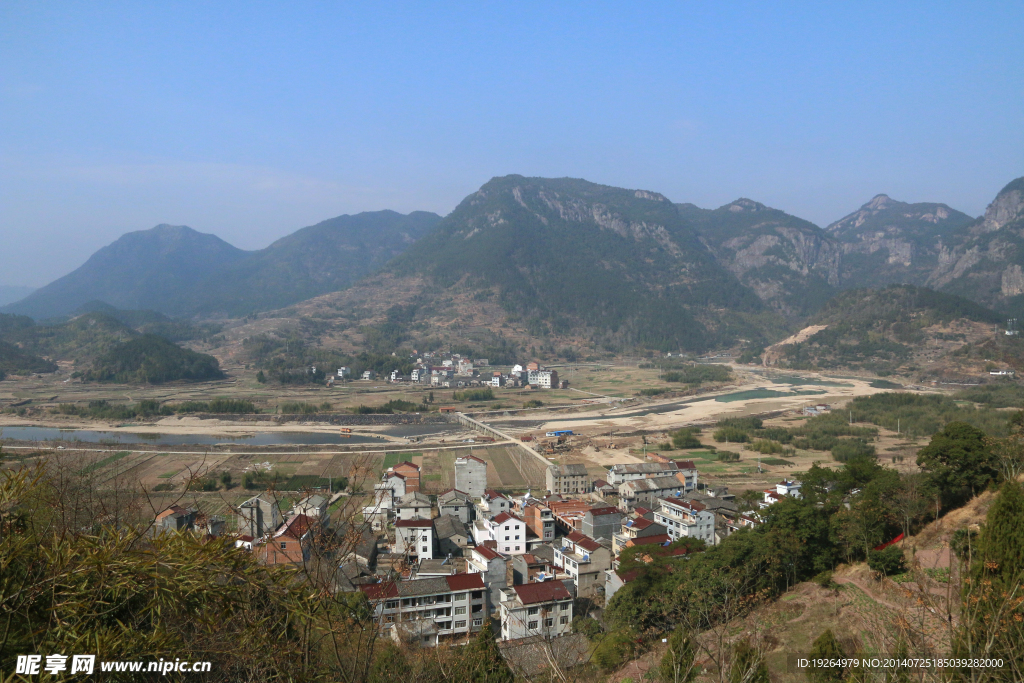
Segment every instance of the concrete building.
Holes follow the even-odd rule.
[[[489,611],[493,612],[500,601],[501,592],[507,585],[508,560],[493,549],[485,545],[479,545],[469,550],[467,558],[467,571],[471,573],[480,573],[489,593]]]
[[[575,532],[563,538],[561,546],[554,549],[554,567],[570,575],[575,586],[577,597],[591,597],[596,595],[598,587],[603,587],[605,578],[604,571],[611,567],[612,556],[610,543],[606,546],[580,533]]]
[[[764,509],[788,496],[796,498],[801,498],[801,482],[788,480],[784,480],[776,485],[775,489],[768,489],[764,491],[764,496],[763,501],[759,502],[759,508]]]
[[[592,508],[583,514],[581,532],[586,536],[596,539],[602,538],[611,540],[614,534],[620,529],[624,513],[615,507],[606,505]]]
[[[675,476],[661,476],[627,481],[619,485],[619,507],[624,510],[629,510],[638,503],[652,503],[659,498],[683,492],[683,486]]]
[[[554,549],[547,545],[536,546],[532,552],[521,555],[516,555],[511,558],[513,585],[520,585],[524,583],[547,581],[556,579],[556,573],[553,566],[554,556]]]
[[[418,562],[424,559],[434,559],[434,532],[432,520],[413,519],[395,521],[395,545],[393,553],[401,555],[407,555]]]
[[[540,541],[545,543],[553,541],[555,537],[555,521],[554,516],[550,508],[538,502],[526,506],[523,510],[524,520],[527,527]]]
[[[390,581],[357,587],[367,595],[378,622],[397,644],[433,647],[446,640],[462,639],[480,630],[487,615],[487,593],[480,574],[455,574],[450,576],[401,581]]]
[[[239,505],[237,517],[237,526],[239,535],[247,535],[257,539],[276,530],[282,523],[282,517],[277,502],[271,499],[265,494],[258,494]]]
[[[397,518],[401,520],[422,519],[432,519],[432,506],[429,497],[422,493],[416,492],[410,492],[401,497],[396,506],[396,510]]]
[[[269,564],[302,564],[310,560],[310,551],[314,533],[318,523],[316,519],[303,514],[299,514],[292,517],[285,523],[263,544],[254,546],[254,553],[260,561]]]
[[[321,523],[325,523],[328,517],[327,513],[329,501],[329,497],[319,494],[312,494],[302,499],[292,507],[292,514],[303,514],[316,519]]]
[[[620,530],[612,536],[612,550],[614,555],[618,556],[630,541],[644,537],[657,536],[667,536],[667,529],[664,525],[642,517],[631,519],[623,519]]]
[[[468,494],[456,489],[450,489],[439,495],[437,500],[439,515],[450,515],[459,519],[462,523],[467,524],[472,521],[474,508],[472,499]]]
[[[567,464],[563,465],[550,465],[546,472],[546,487],[549,492],[555,494],[582,494],[590,492],[590,483],[585,464]]]
[[[392,472],[401,475],[405,478],[406,486],[406,493],[420,491],[420,467],[414,463],[406,461],[397,464],[389,469],[388,472]]]
[[[173,505],[157,515],[155,519],[154,532],[183,531],[189,531],[194,528],[196,519],[197,511],[193,508],[183,508],[177,505]]]
[[[434,528],[438,549],[439,556],[446,558],[450,555],[454,557],[461,557],[468,546],[471,536],[467,526],[455,516],[444,514],[434,520]]]
[[[364,507],[362,511],[365,521],[370,524],[373,530],[380,531],[384,529],[391,520],[399,500],[407,493],[406,486],[406,479],[403,475],[388,471],[383,477],[382,481],[375,485],[373,503]]]
[[[692,461],[669,461],[662,462],[622,463],[614,465],[608,471],[607,481],[614,486],[618,486],[628,481],[653,477],[676,476],[681,472],[685,476],[682,482],[688,491],[697,487],[697,469]]]
[[[530,370],[527,374],[527,382],[531,385],[546,389],[559,388],[559,380],[557,371],[535,370]]]
[[[475,500],[483,496],[487,486],[487,466],[486,462],[472,455],[455,458],[455,489],[465,493]]]
[[[688,501],[681,498],[660,498],[660,508],[655,511],[655,521],[666,527],[668,534],[673,541],[682,538],[696,538],[702,540],[709,546],[715,544],[715,514],[701,503]]]
[[[501,619],[501,637],[503,641],[516,640],[533,636],[541,636],[548,638],[570,633],[573,614],[573,606],[572,597],[567,588],[559,581],[547,581],[539,583],[528,583],[502,590],[499,608]]]
[[[510,512],[512,508],[512,502],[504,495],[492,489],[486,489],[480,500],[479,506],[480,516],[486,517],[490,517]]]
[[[475,543],[480,546],[486,541],[494,541],[496,545],[496,550],[505,555],[521,554],[527,551],[527,541],[526,526],[524,521],[508,513],[502,513],[490,519],[478,519],[474,524],[472,530]]]

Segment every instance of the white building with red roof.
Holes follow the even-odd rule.
[[[393,553],[401,555],[407,555],[417,561],[434,558],[434,528],[432,520],[416,519],[396,520],[395,525],[395,541]]]
[[[571,624],[573,616],[573,599],[571,593],[562,582],[557,580],[537,583],[529,583],[504,589],[501,593],[501,600],[499,607],[501,622],[501,639],[505,641],[538,636],[549,638],[571,633]]]
[[[798,499],[802,497],[800,489],[802,485],[800,481],[784,480],[776,484],[775,489],[768,489],[764,491],[764,499],[759,504],[760,509],[764,509],[788,496]]]
[[[477,545],[481,545],[486,541],[495,541],[497,552],[505,555],[513,555],[525,553],[527,549],[527,530],[525,522],[521,519],[507,512],[503,512],[489,519],[478,519],[473,526],[473,536]]]

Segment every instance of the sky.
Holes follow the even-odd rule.
[[[903,201],[940,201],[977,216],[1007,182],[1024,174],[1024,12],[1018,2],[869,3],[527,2],[507,3],[27,2],[0,2],[0,285],[40,286],[80,266],[92,253],[124,233],[166,223],[188,225],[246,249],[258,249],[301,227],[345,213],[384,209],[447,212],[494,175],[576,176],[604,184],[659,191],[673,200],[712,208],[746,196],[825,226],[883,192]]]

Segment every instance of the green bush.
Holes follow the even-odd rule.
[[[747,432],[741,428],[728,426],[717,428],[713,434],[713,439],[717,442],[742,443],[747,442],[749,437]]]
[[[831,449],[832,457],[839,462],[847,462],[855,458],[864,457],[874,458],[876,455],[876,450],[874,446],[859,439],[839,439]]]
[[[725,382],[732,379],[732,375],[728,367],[723,365],[696,365],[694,366],[686,366],[676,370],[665,372],[662,378],[668,382],[695,385],[705,382]]]
[[[527,401],[523,405],[524,408],[536,408],[544,406],[544,402],[536,399],[532,399]]]
[[[891,576],[900,574],[906,571],[906,566],[904,554],[901,548],[897,545],[892,545],[882,550],[872,550],[868,552],[867,562],[869,567],[873,570],[881,573],[886,576]]]
[[[740,460],[740,454],[728,451],[719,451],[717,455],[717,460],[723,462],[736,462]]]
[[[455,401],[465,402],[472,401],[488,401],[497,399],[491,387],[486,387],[477,389],[467,389],[463,391],[458,391],[454,392],[453,397]]]
[[[766,439],[756,439],[748,445],[749,449],[766,455],[782,453],[784,449],[780,443]]]
[[[633,658],[636,650],[635,636],[629,630],[619,630],[608,633],[600,642],[595,649],[593,655],[593,660],[598,667],[607,672],[617,669]]]
[[[670,433],[672,444],[675,448],[682,449],[700,448],[702,444],[697,436],[700,432],[700,428],[694,427],[688,427]]]

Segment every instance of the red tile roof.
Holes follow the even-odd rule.
[[[640,537],[627,541],[626,546],[628,547],[657,544],[661,545],[670,540],[670,537],[666,534],[660,534],[644,537]]]
[[[314,520],[304,514],[299,514],[286,521],[279,535],[285,535],[297,539],[301,539],[310,529],[314,525]]]
[[[395,527],[429,528],[431,528],[433,524],[432,520],[413,519],[415,520],[399,520],[395,522]]]
[[[490,521],[495,524],[501,524],[509,520],[517,522],[522,522],[518,518],[508,513],[503,512],[496,516]]]
[[[589,537],[579,532],[573,531],[566,538],[582,549],[592,552],[602,547],[598,543]]]
[[[602,506],[598,507],[592,508],[588,511],[595,516],[602,515],[606,515],[620,513],[619,509],[613,506]]]
[[[691,460],[687,460],[683,461],[676,461],[677,469],[684,470],[693,470],[697,469],[695,463]]]
[[[558,600],[570,599],[571,595],[565,586],[561,581],[546,581],[548,582],[532,583],[514,586],[514,588],[520,600],[524,605],[533,604]]]
[[[399,593],[396,582],[391,581],[374,584],[362,584],[358,585],[359,590],[365,593],[369,600],[378,600],[397,597]]]
[[[642,506],[635,506],[634,511],[638,517],[641,517],[652,512],[652,510]]]
[[[474,551],[480,554],[483,558],[487,560],[491,560],[502,556],[494,550],[484,545],[479,545],[474,548]]]
[[[654,522],[650,520],[643,518],[637,518],[631,521],[631,528],[640,529],[644,529],[654,524]]]
[[[485,489],[485,497],[492,498],[490,499],[497,498],[507,499],[507,497],[503,494],[492,489]]]
[[[487,464],[483,460],[475,456],[471,455],[466,455],[468,456],[461,456],[470,459],[471,459],[483,464]]]
[[[605,480],[601,479],[595,479],[593,482],[593,486],[596,488],[600,488],[611,485]]]
[[[477,573],[470,573],[468,574],[457,574],[444,577],[448,584],[450,589],[454,591],[471,590],[483,590],[485,586],[481,575]]]

